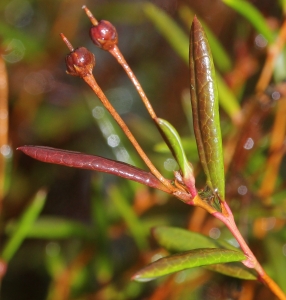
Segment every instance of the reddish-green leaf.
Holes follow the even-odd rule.
[[[177,254],[162,258],[154,262],[137,272],[132,278],[137,281],[149,281],[161,276],[165,275],[186,269],[196,267],[209,265],[214,264],[232,262],[245,260],[246,258],[244,254],[238,251],[224,249],[210,248],[205,249],[197,249],[178,254]]]
[[[218,93],[213,62],[210,48],[208,43],[207,38],[201,25],[197,18],[195,17],[192,25],[190,37],[190,70],[191,98],[193,114],[194,129],[201,163],[207,178],[207,184],[214,193],[215,191],[223,202],[225,197],[224,168],[223,161],[222,144],[218,106]]]
[[[98,156],[89,155],[78,152],[62,150],[48,147],[38,146],[23,146],[16,149],[23,152],[27,155],[33,158],[43,162],[57,164],[76,168],[87,169],[102,172],[108,173],[134,181],[135,181],[148,186],[159,189],[163,191],[168,192],[168,191],[158,179],[151,173],[135,167],[128,164],[108,159]]]

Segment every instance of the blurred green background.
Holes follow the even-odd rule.
[[[208,27],[217,70],[221,77],[221,120],[225,149],[225,158],[228,171],[227,197],[230,201],[242,233],[247,236],[258,258],[268,266],[269,272],[285,290],[286,263],[285,196],[285,159],[280,157],[279,169],[275,176],[275,190],[267,194],[261,187],[269,158],[272,130],[279,100],[286,102],[284,49],[274,70],[274,78],[260,94],[256,93],[255,87],[266,57],[268,44],[274,42],[284,17],[285,5],[284,1],[248,1],[261,15],[263,22],[250,10],[243,9],[251,14],[242,16],[238,8],[233,8],[219,0],[185,1],[166,0],[148,1],[50,1],[2,0],[0,4],[0,54],[7,71],[9,100],[0,99],[2,108],[8,105],[9,113],[8,147],[1,148],[3,177],[2,206],[0,221],[2,258],[9,264],[1,285],[1,300],[24,299],[240,299],[242,292],[249,288],[258,299],[270,299],[271,293],[260,285],[250,284],[200,269],[187,272],[183,280],[175,276],[149,283],[137,283],[129,281],[132,274],[149,262],[152,257],[162,251],[150,236],[149,229],[157,225],[170,225],[186,228],[206,234],[214,238],[220,237],[231,241],[231,236],[218,222],[201,211],[185,205],[163,193],[105,174],[40,163],[15,150],[20,145],[41,145],[93,154],[126,162],[145,169],[143,163],[96,97],[80,78],[70,76],[65,73],[65,55],[69,52],[59,36],[62,31],[75,47],[85,46],[96,55],[95,78],[151,159],[166,177],[172,178],[176,163],[162,144],[162,140],[128,78],[112,56],[94,46],[89,38],[90,22],[81,8],[85,3],[97,18],[111,21],[118,31],[120,49],[138,78],[158,116],[170,121],[183,137],[189,159],[196,167],[198,188],[203,188],[204,180],[199,164],[193,135],[188,102],[189,77],[187,63],[189,30],[194,12]],[[150,3],[161,9],[153,11]],[[170,20],[164,18],[160,12],[166,13]],[[1,71],[1,83],[6,74]],[[0,142],[2,146],[6,145],[4,137]]]

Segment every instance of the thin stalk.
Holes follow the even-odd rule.
[[[117,45],[114,45],[114,47],[108,50],[115,58],[117,61],[123,68],[133,84],[138,92],[147,110],[151,117],[154,121],[157,117],[154,110],[153,109],[151,104],[147,97],[138,80],[132,70],[129,66]],[[98,22],[97,20],[86,6],[81,7],[84,9],[86,14],[89,18],[91,22],[94,26],[98,26]]]
[[[138,80],[126,61],[120,50],[117,46],[113,46],[115,47],[108,51],[115,57],[117,61],[123,68],[130,79],[137,90],[146,108],[152,119],[156,119],[157,117],[153,109],[151,104],[141,86]]]
[[[124,132],[142,159],[148,167],[153,175],[169,189],[171,193],[175,193],[178,189],[172,185],[170,181],[163,176],[156,168],[145,153],[123,120],[113,107],[99,86],[96,81],[93,75],[88,75],[83,77],[84,81],[89,85],[98,97],[105,107],[110,113],[121,128]]]

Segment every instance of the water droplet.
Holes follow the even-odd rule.
[[[278,91],[274,91],[271,96],[272,96],[272,99],[275,100],[279,100],[281,96],[279,92]]]
[[[6,158],[10,158],[12,155],[12,150],[10,146],[8,145],[2,145],[0,149],[1,154]]]
[[[244,185],[240,185],[242,186],[239,186],[237,190],[240,195],[246,195],[248,191],[247,187]]]
[[[166,159],[164,163],[164,167],[166,170],[171,172],[175,170],[178,166],[176,161],[172,158],[167,158],[169,159]]]
[[[17,39],[12,39],[7,46],[5,50],[8,54],[2,54],[3,59],[8,62],[11,63],[15,63],[20,61],[24,57],[25,51],[26,50],[24,45],[21,40]]]
[[[92,114],[95,119],[100,119],[104,116],[105,112],[106,111],[102,108],[104,107],[98,106],[97,105],[94,109],[93,107]]]
[[[255,43],[257,47],[261,48],[265,48],[267,46],[268,42],[262,34],[260,34],[256,36],[255,39]]]
[[[254,142],[252,138],[248,138],[244,145],[244,149],[249,150],[253,148],[254,144]]]
[[[220,229],[215,227],[213,228],[209,231],[209,236],[214,239],[218,239],[220,237],[221,233]]]
[[[110,135],[107,139],[107,142],[110,147],[117,147],[120,143],[120,139],[118,135],[114,134]]]

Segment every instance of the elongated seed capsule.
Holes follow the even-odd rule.
[[[194,16],[190,37],[190,72],[191,98],[193,117],[194,130],[200,159],[202,166],[207,178],[207,184],[213,192],[218,194],[219,198],[224,202],[225,194],[224,168],[223,161],[222,144],[219,117],[218,104],[218,92],[215,77],[215,72],[211,52],[206,35],[198,19]]]

